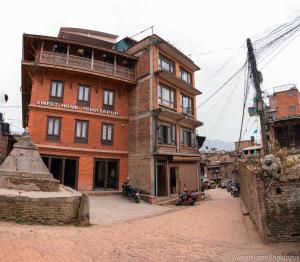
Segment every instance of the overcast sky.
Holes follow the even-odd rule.
[[[21,105],[20,82],[20,69],[22,49],[22,36],[23,32],[27,33],[56,36],[61,26],[76,27],[96,30],[115,34],[121,37],[133,35],[154,24],[154,32],[174,45],[187,55],[192,54],[192,58],[202,69],[196,73],[196,87],[204,93],[197,100],[198,105],[223,83],[243,62],[246,50],[245,41],[247,37],[251,37],[269,27],[284,21],[292,15],[299,14],[300,6],[300,0],[279,0],[275,1],[259,0],[245,1],[241,0],[211,1],[193,0],[179,1],[145,0],[75,1],[59,1],[55,0],[47,1],[36,1],[32,0],[20,1],[11,0],[2,2],[0,11],[1,35],[0,49],[2,52],[0,70],[1,84],[1,92],[9,94],[9,102],[1,105],[1,109],[5,114],[5,119],[12,124],[12,131],[21,131],[21,107],[11,107]],[[243,90],[243,82],[239,81],[233,86],[226,88],[216,96],[210,102],[199,108],[198,119],[204,122],[204,126],[199,129],[200,134],[204,134],[211,139],[219,139],[229,141],[237,141],[240,126]],[[264,79],[263,88],[270,93],[273,86],[291,83],[300,83],[299,57],[300,35],[266,67],[262,71]],[[244,136],[248,137],[250,131],[258,125],[258,121],[247,116],[245,127],[248,131]],[[223,70],[216,75],[214,74],[231,56],[233,60],[225,66]],[[224,48],[228,49],[207,54],[203,53]],[[151,32],[147,32],[136,37],[140,39]]]

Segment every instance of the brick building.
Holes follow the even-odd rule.
[[[200,69],[191,60],[167,42],[154,34],[138,42],[128,37],[116,43],[117,36],[96,31],[72,28],[61,28],[58,37],[23,34],[22,86],[23,126],[28,126],[33,142],[37,144],[44,161],[56,178],[66,185],[85,191],[109,189],[119,189],[126,176],[130,176],[134,185],[150,195],[169,195],[177,192],[185,183],[193,189],[198,189],[198,164],[199,158],[195,128],[203,124],[196,117],[196,95],[201,94],[194,86],[194,71]]]
[[[273,94],[269,98],[269,104],[267,124],[268,124],[270,137],[270,143],[273,145],[277,144],[281,147],[286,147],[289,149],[300,149],[300,94],[298,90],[295,85],[288,85],[286,86],[282,86],[275,88]]]

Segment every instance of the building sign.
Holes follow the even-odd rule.
[[[119,114],[119,113],[114,111],[102,109],[100,108],[91,107],[74,105],[75,104],[63,104],[55,102],[45,101],[36,101],[36,104],[40,106],[55,107],[63,108],[64,109],[77,110],[81,111],[97,113],[101,114],[105,114],[114,116],[118,116]]]

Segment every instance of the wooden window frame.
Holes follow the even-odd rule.
[[[176,146],[177,142],[177,131],[176,133],[177,128],[176,124],[167,122],[165,121],[158,121],[157,132],[158,144]],[[163,126],[167,128],[170,128],[170,134],[171,136],[169,140],[168,135],[165,139],[163,136]]]
[[[51,79],[50,84],[49,101],[54,102],[61,102],[61,103],[63,102],[64,92],[64,81],[58,80],[52,80]],[[57,96],[52,96],[52,89],[53,83],[56,83],[56,95],[57,93],[57,83],[61,83],[62,85],[62,92],[61,97]]]
[[[160,83],[158,85],[158,100],[159,104],[170,107],[170,108],[175,109],[176,109],[176,90],[164,84]],[[173,92],[173,97],[174,101],[172,102],[164,103],[165,100],[163,100],[162,95],[162,90],[163,88],[168,89],[170,91],[169,95],[170,101],[171,99],[171,92]]]
[[[108,110],[109,110],[113,111],[115,106],[115,91],[113,90],[107,89],[103,89],[103,109]],[[108,92],[113,94],[113,100],[112,104],[113,103],[112,105],[106,104],[105,103],[105,92]]]
[[[181,144],[187,147],[194,148],[196,147],[195,135],[195,131],[193,129],[182,127],[181,130]],[[185,133],[190,133],[190,145],[187,140],[186,142],[185,140]]]
[[[193,77],[192,79],[192,74],[184,68],[180,66],[180,70],[179,68],[180,74],[180,79],[191,85],[192,85]],[[182,73],[185,72],[189,77],[187,78],[190,78],[186,81],[184,78],[183,80]]]
[[[88,143],[89,131],[89,121],[87,120],[75,119],[75,123],[74,138],[75,143],[87,144]],[[87,137],[77,137],[77,125],[79,122],[83,122],[87,123],[86,136]],[[81,134],[82,132],[82,128],[80,132]]]
[[[104,145],[113,145],[114,141],[114,124],[108,123],[102,123],[101,128],[101,144]],[[104,126],[111,126],[111,140],[103,139],[103,130]]]
[[[90,104],[91,88],[89,85],[82,84],[78,84],[77,99],[77,104],[83,106],[89,106]],[[90,91],[87,92],[89,92],[88,97],[88,101],[82,100],[79,99],[79,93],[80,87],[83,87],[85,91],[85,87],[86,88]],[[86,93],[84,93],[83,96],[85,96],[84,94]]]
[[[172,59],[170,59],[164,55],[160,53],[159,52],[158,61],[158,65],[159,69],[168,71],[169,72],[173,74],[176,74],[175,63]],[[165,68],[162,67],[162,60],[168,61],[166,62],[169,64],[169,68],[171,69],[172,68],[173,70],[169,70]]]
[[[46,133],[46,140],[55,141],[60,141],[61,133],[62,118],[61,117],[53,116],[47,116],[47,120]],[[49,128],[49,121],[50,119],[59,120],[59,124],[58,135],[49,134],[48,132]]]
[[[191,115],[194,115],[194,99],[191,97],[187,95],[183,94],[181,94],[181,109],[183,113]],[[188,98],[189,99],[191,104],[191,108],[190,111],[187,111],[183,106],[183,100],[184,98]]]

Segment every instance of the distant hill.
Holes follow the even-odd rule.
[[[206,139],[201,149],[204,150],[207,146],[210,150],[212,148],[216,148],[218,150],[223,150],[232,151],[236,148],[235,147],[233,142],[224,141],[216,139]]]

